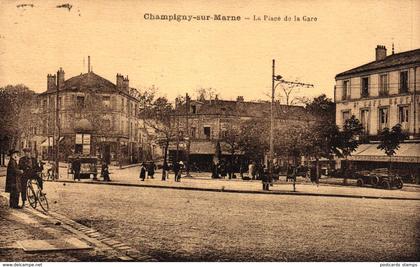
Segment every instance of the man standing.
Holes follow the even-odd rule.
[[[24,208],[27,197],[27,184],[28,180],[36,178],[36,174],[34,170],[36,168],[36,164],[35,159],[31,157],[31,149],[29,148],[25,148],[23,149],[24,155],[22,158],[20,158],[18,166],[23,172],[22,178],[21,181],[21,190],[22,208],[23,206]]]
[[[179,181],[180,177],[179,179],[180,173],[179,175],[180,169],[180,165],[176,160],[173,164],[173,169],[175,176],[175,182],[179,182]]]
[[[79,156],[76,156],[76,157],[72,163],[72,167],[74,176],[74,182],[77,178],[78,181],[80,181],[80,176],[81,162]]]
[[[10,208],[19,208],[18,204],[19,200],[19,194],[21,191],[21,176],[23,173],[23,171],[19,169],[17,161],[18,159],[18,151],[12,149],[9,153],[10,159],[7,167],[6,182],[5,192],[6,192],[10,193],[9,204]]]

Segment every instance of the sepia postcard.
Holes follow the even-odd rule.
[[[186,262],[190,264],[247,263],[273,263],[290,266],[331,264],[394,267],[415,267],[420,263],[420,37],[420,0],[414,0],[281,0],[237,1],[173,0],[0,0],[0,266],[115,265]]]

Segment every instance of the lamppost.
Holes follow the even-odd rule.
[[[294,82],[283,80],[283,77],[280,75],[275,75],[275,61],[273,58],[272,63],[272,92],[271,96],[270,117],[270,140],[268,166],[270,178],[270,180],[273,176],[273,170],[274,148],[274,119],[275,91],[278,85],[281,84],[285,84],[296,85],[306,87],[313,87],[313,85],[311,84],[296,82]]]

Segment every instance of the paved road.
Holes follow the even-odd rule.
[[[411,261],[420,259],[420,213],[420,201],[398,200],[305,197],[275,195],[239,194],[116,186],[58,182],[45,184],[52,210],[109,235],[161,261],[341,261]],[[4,185],[4,180],[0,179],[0,186]],[[243,183],[230,182],[234,184],[247,184]],[[114,180],[120,179],[114,176]]]

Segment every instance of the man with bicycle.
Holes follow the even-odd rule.
[[[23,149],[24,153],[24,156],[20,158],[18,166],[23,172],[22,178],[21,181],[21,191],[22,207],[26,206],[25,205],[25,201],[27,200],[27,186],[28,180],[36,179],[38,182],[39,186],[42,191],[43,187],[43,183],[42,179],[38,174],[37,172],[39,172],[40,168],[37,161],[34,157],[31,156],[31,148],[25,148]]]

